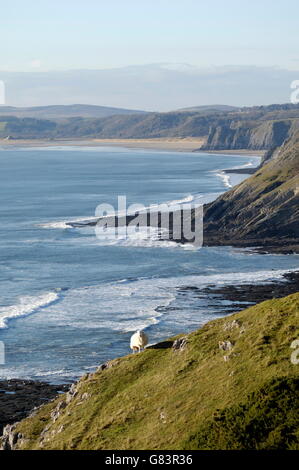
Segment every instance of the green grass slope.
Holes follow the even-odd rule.
[[[299,366],[291,362],[291,343],[298,338],[299,312],[299,292],[285,298],[267,301],[233,315],[207,323],[204,327],[187,335],[187,344],[181,349],[173,350],[173,338],[147,349],[140,354],[130,355],[111,361],[107,368],[85,376],[75,385],[70,392],[43,406],[32,416],[17,424],[11,437],[17,449],[203,449],[299,449],[298,382]],[[224,349],[219,348],[219,342],[224,342]]]
[[[43,106],[23,107],[1,106],[0,109],[0,116],[13,116],[21,118],[52,119],[63,119],[71,117],[102,118],[109,116],[125,114],[125,115],[134,114],[146,114],[145,111],[111,107],[83,104],[74,104],[72,105],[53,105]]]
[[[232,450],[253,449],[257,450],[298,449],[298,441],[299,437],[298,420],[299,398],[299,377],[284,377],[275,379],[265,385],[259,390],[250,394],[244,402],[215,413],[213,417],[209,422],[202,425],[198,432],[187,439],[183,446],[184,449],[223,450]]]

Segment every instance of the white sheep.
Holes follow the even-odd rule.
[[[133,351],[133,355],[136,351],[140,352],[141,349],[145,349],[144,348],[148,343],[148,338],[146,334],[142,331],[141,330],[137,330],[137,332],[132,335],[130,341],[130,347]]]

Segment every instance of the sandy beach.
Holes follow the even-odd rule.
[[[242,149],[237,149],[233,150],[201,150],[206,153],[228,155],[246,155],[259,156],[263,156],[266,152],[266,150],[260,150]]]
[[[35,139],[26,140],[20,139],[0,139],[0,146],[5,147],[27,147],[72,146],[90,146],[94,147],[101,146],[111,146],[131,148],[139,148],[164,151],[186,152],[201,151],[201,147],[205,142],[205,138],[193,138],[175,138],[171,139],[167,138],[147,139],[70,139],[72,140],[64,139],[53,140],[41,139],[43,140]],[[266,152],[264,151],[242,149],[240,150],[216,150],[210,151],[202,150],[206,153],[221,154],[255,155],[260,156]]]
[[[27,147],[72,146],[90,146],[94,147],[101,146],[114,146],[132,148],[138,148],[162,150],[181,151],[179,152],[193,151],[198,149],[204,144],[204,139],[196,138],[191,138],[181,139],[176,139],[59,139],[55,140],[39,139],[11,139],[7,140],[3,139],[0,140],[0,146],[5,147]]]

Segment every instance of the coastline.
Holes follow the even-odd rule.
[[[197,151],[212,154],[218,154],[233,155],[237,155],[260,156],[262,157],[266,152],[266,150],[260,150],[242,149],[222,150],[206,150],[203,148],[201,148]]]
[[[52,399],[62,390],[63,391],[62,385],[57,386],[51,385],[45,382],[27,381],[20,379],[1,381],[0,388],[1,395],[0,408],[0,436],[1,434],[1,425],[10,424],[23,418],[29,415],[35,407]],[[221,288],[217,288],[211,285],[204,289],[197,289],[187,286],[183,289],[194,290],[194,295],[203,294],[211,297],[216,296],[221,297],[222,300],[231,302],[229,308],[224,311],[223,316],[239,311],[249,306],[270,298],[278,298],[298,291],[299,283],[299,272],[295,272],[284,276],[286,281],[279,281],[258,285],[253,284],[228,286]],[[92,141],[68,141],[68,145],[65,141],[57,141],[53,142],[45,141],[33,142],[37,145],[32,145],[32,141],[25,141],[27,145],[20,141],[18,147],[42,147],[66,145],[87,146],[104,146],[108,145],[107,140],[98,142]],[[152,143],[147,141],[149,146],[145,147],[145,141],[130,142],[131,148],[150,148],[156,150],[169,150],[181,152],[191,151],[186,149],[187,141],[184,142],[180,148],[177,141],[164,141],[164,147],[161,147],[161,141]],[[208,151],[202,150],[203,153],[251,155],[257,156],[258,152],[245,151]],[[234,173],[250,174],[255,172],[257,168],[247,168],[239,168],[220,170],[227,174]],[[121,147],[129,145],[124,145],[124,141],[113,141],[109,140],[109,145],[115,145]],[[6,146],[14,147],[16,141],[6,141],[10,143]],[[262,252],[267,253],[272,250],[262,248]],[[258,247],[256,248],[252,247],[252,250],[259,251]],[[193,141],[187,145],[196,145]],[[170,146],[177,146],[176,150]],[[154,143],[156,147],[151,147]],[[23,410],[20,412],[20,406]],[[197,151],[202,152],[198,148]]]
[[[203,144],[205,139],[199,138],[175,138],[171,139],[167,138],[158,138],[156,139],[60,139],[54,140],[40,139],[42,140],[34,139],[22,139],[0,140],[0,147],[2,146],[7,148],[20,147],[28,148],[29,147],[49,147],[66,146],[99,147],[104,147],[109,146],[131,148],[148,149],[164,151],[187,152],[192,152],[199,149]]]
[[[258,169],[260,165],[260,161],[257,166],[251,166],[243,165],[239,167],[234,167],[231,169],[221,169],[215,170],[223,180],[226,187],[231,189],[241,183],[245,178],[241,175],[247,175],[248,177]],[[128,214],[124,215],[117,215],[110,217],[106,216],[105,219],[108,225],[114,227],[115,223],[119,227],[128,226],[135,218],[137,214],[131,215]],[[74,228],[80,228],[88,226],[95,227],[101,218],[94,217],[90,218],[87,217],[81,220],[74,220],[66,222],[66,226]],[[174,213],[171,209],[169,213],[171,229],[171,234],[173,231],[173,227]],[[172,240],[180,243],[185,243],[186,241],[183,236],[180,240]],[[157,213],[158,220],[160,221],[158,227],[162,227],[159,213]],[[150,219],[147,217],[146,225],[150,227]],[[261,162],[261,157],[256,155],[250,155],[260,158]],[[154,221],[157,217],[153,217]],[[246,156],[245,151],[244,152],[244,156]]]
[[[226,317],[250,307],[258,303],[274,298],[281,298],[299,291],[299,271],[286,272],[281,280],[258,284],[244,284],[220,287],[215,285],[210,285],[204,288],[197,288],[193,286],[186,286],[181,288],[182,292],[187,291],[192,292],[195,298],[205,295],[209,300],[214,299],[218,302],[220,297],[223,302],[223,312],[222,317]],[[69,390],[70,385],[56,385],[32,380],[12,379],[10,380],[0,380],[0,437],[5,426],[18,422],[31,414],[35,408],[56,398],[60,394]]]
[[[147,149],[162,151],[187,152],[218,154],[236,155],[263,156],[266,151],[262,150],[251,150],[247,149],[233,150],[206,150],[201,148],[204,144],[206,139],[198,137],[199,138],[188,137],[184,138],[165,138],[143,139],[59,139],[55,140],[39,139],[0,139],[0,146],[8,148],[19,147],[29,148],[30,147],[50,147],[65,146],[102,147],[109,146],[130,148]]]

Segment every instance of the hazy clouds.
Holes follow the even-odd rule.
[[[290,85],[293,80],[299,79],[299,72],[280,69],[273,67],[237,66],[198,68],[185,64],[151,64],[103,70],[89,70],[46,72],[0,72],[0,80],[4,80],[6,87],[6,104],[14,106],[30,106],[56,104],[72,104],[77,103],[103,105],[147,110],[167,111],[182,107],[213,104],[227,104],[239,106],[246,105],[254,105],[290,102]]]

